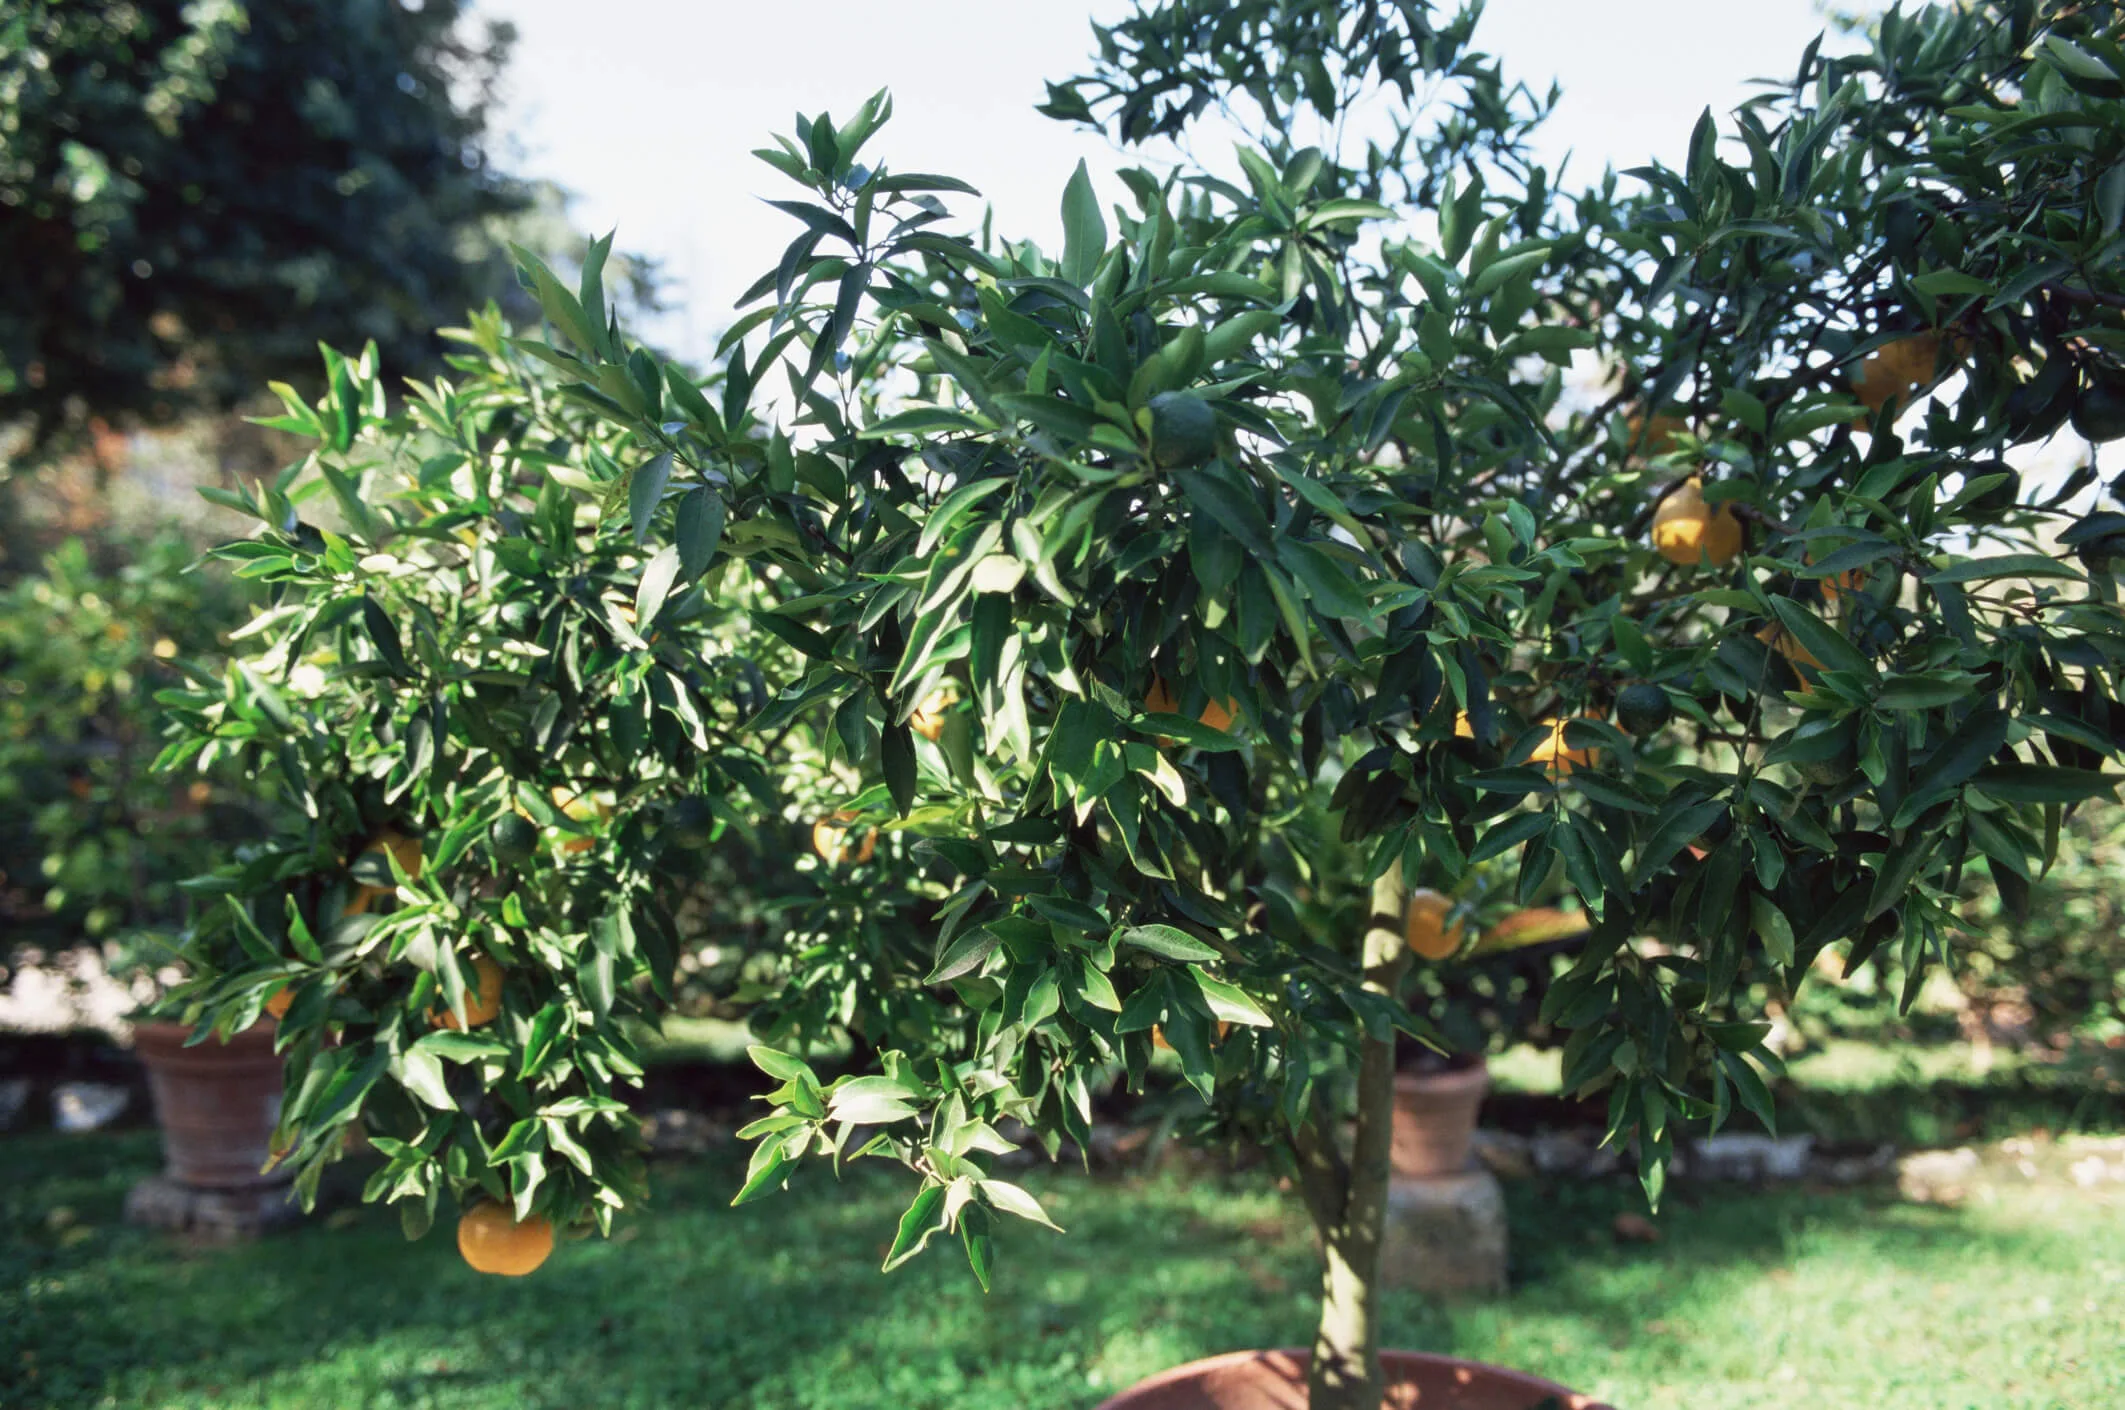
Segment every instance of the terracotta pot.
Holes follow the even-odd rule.
[[[1395,1077],[1391,1161],[1395,1176],[1423,1178],[1457,1174],[1468,1168],[1478,1111],[1488,1088],[1487,1064],[1479,1060],[1474,1066],[1435,1073],[1399,1074]]]
[[[1098,1410],[1305,1410],[1308,1352],[1296,1350],[1235,1352],[1191,1363],[1148,1379],[1104,1403]],[[1426,1354],[1389,1351],[1381,1354],[1388,1387],[1382,1410],[1613,1410],[1588,1397],[1536,1377],[1467,1361]]]
[[[270,1155],[270,1141],[281,1111],[284,1063],[273,1050],[275,1026],[263,1021],[219,1044],[211,1040],[195,1046],[184,1046],[192,1029],[179,1024],[141,1023],[134,1027],[134,1047],[146,1068],[164,1142],[166,1169],[171,1180],[195,1188],[226,1189],[260,1188],[287,1182],[284,1173],[260,1174]]]

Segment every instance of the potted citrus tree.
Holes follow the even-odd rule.
[[[1376,1285],[1398,1032],[1429,1036],[1407,1005],[1407,875],[1451,894],[1472,866],[1507,857],[1523,902],[1560,871],[1592,926],[1547,993],[1571,1089],[1601,1091],[1654,1199],[1679,1127],[1769,1105],[1743,974],[1799,979],[1828,946],[1936,959],[1953,939],[1955,878],[1972,862],[2027,869],[2067,807],[2115,787],[2118,518],[1997,491],[1986,457],[2061,425],[2107,357],[2120,292],[2102,271],[2100,177],[2125,151],[1970,115],[1997,93],[2100,108],[2121,65],[2074,11],[2029,4],[1896,18],[1873,57],[1805,58],[1802,84],[1745,113],[1733,162],[1707,119],[1684,170],[1648,169],[1649,196],[1559,195],[1524,150],[1536,105],[1424,7],[1167,4],[1107,33],[1099,72],[1050,94],[1059,117],[1113,115],[1126,139],[1176,130],[1213,101],[1263,120],[1236,173],[1123,171],[1134,209],[1104,210],[1083,171],[1065,187],[1060,251],[946,234],[951,177],[898,172],[868,156],[889,102],[805,121],[761,156],[796,185],[797,234],[705,380],[625,339],[606,312],[595,257],[573,286],[528,260],[546,337],[479,336],[481,360],[392,410],[370,368],[289,419],[319,442],[244,545],[287,594],[215,696],[182,702],[176,750],[271,761],[318,805],[305,842],[223,888],[254,953],[189,992],[202,1022],[245,1022],[270,985],[296,981],[285,1132],[302,1182],[358,1121],[386,1158],[370,1192],[401,1201],[415,1232],[452,1204],[474,1265],[523,1272],[564,1228],[606,1227],[640,1185],[616,1089],[634,1070],[628,1018],[660,1008],[659,820],[683,796],[743,827],[831,819],[823,856],[928,900],[921,926],[802,933],[765,985],[768,1093],[739,1204],[778,1190],[807,1159],[896,1161],[912,1187],[886,1266],[950,1239],[988,1280],[1000,1220],[1047,1222],[1034,1196],[996,1173],[1015,1121],[1050,1149],[1086,1135],[1096,1085],[1141,1079],[1159,1032],[1214,1125],[1280,1152],[1322,1243],[1321,1319],[1310,1349],[1182,1369],[1135,1403],[1260,1403],[1263,1391],[1370,1410],[1393,1384],[1460,1384],[1473,1403],[1528,1406],[1555,1385],[1382,1349]],[[1857,433],[1854,369],[1918,325],[1968,339],[1963,392],[1906,442],[1890,405]],[[424,840],[419,870],[388,855],[395,908],[348,917],[346,858],[368,816],[366,789]],[[1303,924],[1295,885],[1317,883],[1295,819],[1315,818],[1363,854],[1341,930]],[[1381,85],[1415,99],[1363,153],[1299,145]],[[1624,369],[1632,395],[1568,401],[1560,366],[1583,350]],[[329,648],[329,711],[276,696],[275,674]],[[1622,684],[1660,685],[1672,716],[1635,733],[1604,718]],[[860,1028],[866,1069],[824,1080],[802,1040]],[[521,590],[572,604],[511,648],[501,602]],[[1628,420],[1681,398],[1691,423],[1648,461]],[[513,809],[591,848],[498,846]],[[586,821],[552,808],[555,784],[604,804]],[[679,651],[657,640],[699,616],[717,629]],[[333,501],[345,530],[305,523],[305,496]]]

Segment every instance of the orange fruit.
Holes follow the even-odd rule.
[[[1692,477],[1661,501],[1652,520],[1652,546],[1665,559],[1680,566],[1695,566],[1707,558],[1715,568],[1732,561],[1743,547],[1743,527],[1725,502],[1714,508],[1703,498],[1701,477]]]
[[[876,828],[868,829],[859,844],[850,844],[847,839],[849,828],[845,825],[856,820],[857,814],[848,810],[840,810],[826,818],[816,821],[812,830],[812,845],[816,853],[832,865],[848,862],[867,863],[874,856],[878,834]]]
[[[294,988],[288,987],[280,990],[267,999],[264,1005],[264,1011],[277,1021],[285,1017],[295,997]]]
[[[1565,741],[1565,729],[1569,721],[1553,717],[1542,722],[1550,731],[1547,737],[1538,743],[1530,757],[1529,762],[1544,765],[1552,777],[1561,777],[1570,774],[1576,768],[1589,766],[1599,751],[1593,748],[1572,748]]]
[[[1429,888],[1420,888],[1409,892],[1405,920],[1405,937],[1410,950],[1424,959],[1438,961],[1451,957],[1459,950],[1463,932],[1461,924],[1446,928],[1445,919],[1453,905],[1451,898]]]
[[[1224,702],[1210,701],[1198,717],[1200,723],[1221,731],[1228,730],[1238,714],[1238,701],[1228,697]],[[1179,704],[1171,689],[1163,679],[1155,679],[1143,702],[1146,713],[1180,713]]]
[[[931,742],[936,742],[942,734],[950,707],[956,697],[946,689],[941,687],[929,695],[910,716],[908,722],[911,729]]]
[[[1641,413],[1634,412],[1626,419],[1627,445],[1636,453],[1648,456],[1658,456],[1677,447],[1677,434],[1690,431],[1689,421],[1684,417],[1663,413],[1653,415],[1649,420]]]
[[[419,837],[409,837],[387,828],[378,834],[377,838],[363,849],[362,855],[388,852],[408,876],[416,878],[421,875],[423,858]],[[344,914],[355,915],[366,913],[372,905],[391,896],[394,889],[361,884]]]
[[[1825,605],[1834,607],[1840,594],[1844,592],[1857,593],[1863,589],[1868,579],[1865,568],[1853,568],[1818,580]],[[1812,554],[1808,561],[1813,562]]]
[[[516,1277],[532,1273],[546,1261],[554,1248],[554,1232],[550,1220],[536,1216],[519,1222],[501,1203],[483,1202],[462,1214],[457,1231],[458,1249],[467,1264],[480,1273]]]
[[[1823,669],[1823,663],[1803,644],[1781,626],[1774,623],[1761,628],[1756,634],[1757,638],[1796,665],[1804,665],[1817,670]]]
[[[1469,714],[1465,710],[1456,713],[1454,728],[1454,735],[1458,738],[1474,739],[1475,737]]]
[[[1869,416],[1854,419],[1854,429],[1870,430],[1873,416],[1895,401],[1901,408],[1915,388],[1933,380],[1942,343],[1940,334],[1927,331],[1889,342],[1863,360],[1853,382],[1854,395],[1868,408]]]
[[[1152,1039],[1155,1049],[1171,1051],[1173,1046],[1164,1038],[1161,1026],[1154,1025],[1152,1032]],[[1217,1027],[1217,1035],[1218,1041],[1222,1041],[1229,1032],[1231,1025],[1228,1021],[1219,1021]]]
[[[498,963],[485,953],[474,956],[475,984],[472,992],[466,993],[464,1027],[470,1029],[490,1022],[498,1015],[501,1006],[504,972]],[[427,1019],[433,1027],[455,1030],[461,1027],[456,1016],[447,1005],[427,1010]]]

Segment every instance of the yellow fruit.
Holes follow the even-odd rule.
[[[1447,929],[1445,919],[1453,905],[1452,899],[1434,890],[1420,888],[1409,892],[1405,921],[1405,937],[1410,951],[1425,959],[1435,961],[1451,958],[1460,948],[1463,930],[1459,923]]]
[[[388,852],[409,877],[418,878],[422,870],[423,859],[420,839],[403,835],[391,829],[385,829],[361,854]],[[365,914],[373,904],[392,895],[394,889],[361,884],[345,911],[347,915]]]
[[[1465,710],[1456,714],[1454,729],[1455,737],[1460,738],[1475,739],[1474,733],[1469,715]]]
[[[1853,384],[1855,397],[1868,408],[1869,416],[1854,419],[1853,426],[1861,431],[1871,429],[1873,415],[1894,402],[1901,408],[1915,388],[1933,380],[1943,340],[1939,334],[1929,331],[1891,341],[1863,360]],[[1963,343],[1959,338],[1954,346],[1959,352]]]
[[[1696,566],[1704,558],[1714,566],[1724,566],[1739,554],[1743,541],[1743,526],[1725,502],[1714,508],[1703,498],[1701,477],[1692,477],[1662,500],[1652,520],[1652,542],[1656,551],[1668,561],[1683,566]]]
[[[1552,777],[1565,777],[1577,768],[1590,766],[1598,750],[1593,748],[1572,748],[1565,742],[1565,727],[1570,722],[1554,717],[1541,722],[1549,728],[1549,734],[1537,744],[1529,762],[1544,765]]]
[[[475,1028],[492,1021],[500,1012],[504,974],[499,964],[489,956],[481,954],[474,957],[475,983],[473,990],[465,995],[465,1016],[463,1028]],[[431,1025],[438,1028],[455,1030],[460,1027],[457,1017],[447,1006],[429,1009],[426,1016]]]
[[[874,855],[878,834],[875,828],[867,830],[860,843],[852,845],[847,841],[848,829],[846,825],[856,819],[857,813],[842,810],[815,822],[812,832],[812,844],[816,853],[832,865],[851,862],[860,864],[870,861]]]
[[[911,729],[931,742],[936,742],[942,734],[949,709],[955,699],[953,693],[943,687],[928,696],[910,716],[908,722]]]
[[[551,1221],[539,1216],[518,1222],[502,1204],[487,1202],[474,1206],[461,1217],[456,1238],[462,1258],[477,1272],[505,1276],[523,1276],[536,1270],[550,1256],[555,1242]]]

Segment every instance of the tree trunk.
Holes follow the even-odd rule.
[[[1362,1042],[1356,1094],[1356,1121],[1350,1159],[1344,1163],[1329,1127],[1317,1117],[1298,1133],[1303,1192],[1321,1238],[1323,1255],[1322,1312],[1309,1367],[1309,1410],[1378,1410],[1383,1398],[1378,1319],[1378,1274],[1389,1183],[1395,1041],[1391,1032]],[[1404,930],[1405,892],[1399,862],[1373,885],[1371,915],[1362,949],[1367,989],[1392,998],[1409,959]]]

